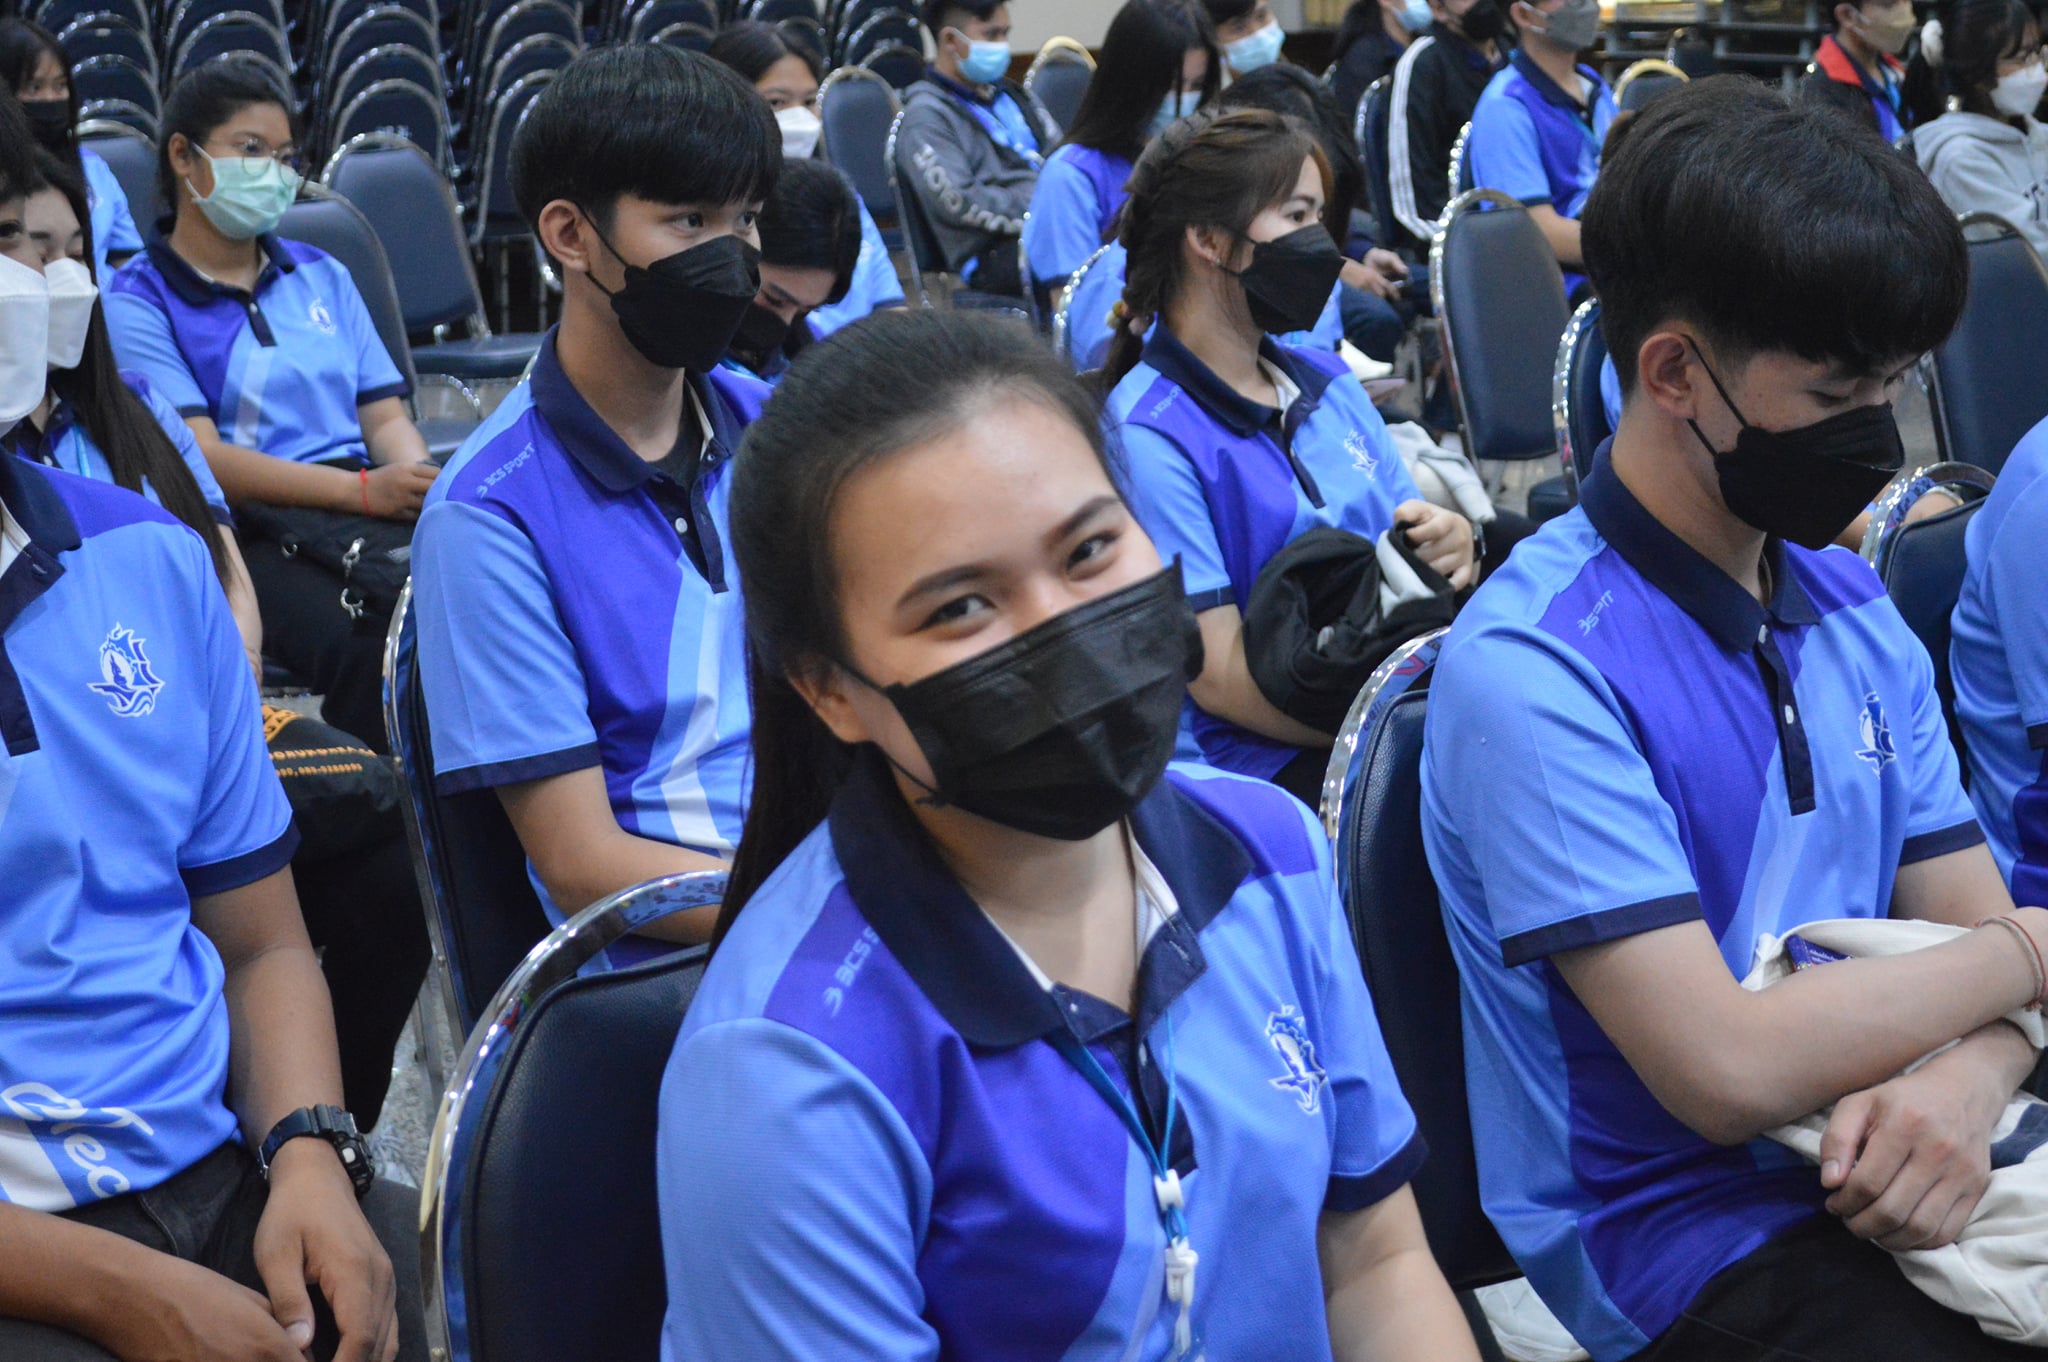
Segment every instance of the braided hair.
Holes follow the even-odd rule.
[[[1297,120],[1267,110],[1241,109],[1226,112],[1202,111],[1178,122],[1153,141],[1134,167],[1116,235],[1127,254],[1124,292],[1114,311],[1115,332],[1104,362],[1100,387],[1107,393],[1139,362],[1145,331],[1180,293],[1186,276],[1185,243],[1189,227],[1219,228],[1240,242],[1261,210],[1289,198],[1299,178],[1303,160],[1314,158],[1328,192],[1331,170],[1314,134]]]

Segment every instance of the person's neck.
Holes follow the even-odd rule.
[[[1165,307],[1165,322],[1172,335],[1233,390],[1250,400],[1270,403],[1272,386],[1258,366],[1262,334],[1243,309],[1226,308],[1214,289],[1191,285]]]
[[[1879,73],[1881,53],[1851,27],[1845,26],[1836,31],[1835,37],[1838,44],[1854,63],[1866,73],[1874,77]]]
[[[930,795],[899,772],[893,772],[899,790],[931,838],[942,862],[977,905],[1052,979],[1129,1009],[1135,989],[1135,882],[1123,825],[1119,822],[1082,841],[1059,840],[1019,831],[952,807],[935,808],[921,802]]]
[[[934,70],[949,80],[985,99],[991,95],[993,89],[991,85],[980,84],[966,78],[955,60],[950,55],[942,54],[933,61]]]
[[[1568,50],[1540,35],[1531,33],[1522,46],[1535,65],[1555,82],[1567,96],[1580,104],[1584,103],[1579,84],[1576,63],[1577,52]]]
[[[1625,409],[1607,458],[1610,470],[1653,518],[1735,581],[1760,602],[1766,599],[1761,565],[1767,535],[1735,517],[1701,477],[1687,475],[1701,466],[1684,443],[1698,444],[1698,438],[1684,422],[1652,421]]]
[[[601,420],[643,460],[656,463],[674,451],[688,416],[686,371],[651,365],[609,319],[595,315],[593,305],[578,299],[580,305],[566,306],[556,337],[556,354],[565,376]],[[607,306],[600,297],[595,306]]]
[[[247,289],[253,286],[261,265],[261,250],[258,240],[230,238],[215,228],[195,206],[190,205],[177,214],[168,243],[177,255],[201,274],[222,283]]]

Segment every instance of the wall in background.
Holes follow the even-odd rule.
[[[1034,51],[1048,38],[1058,35],[1070,36],[1091,47],[1098,47],[1118,6],[1115,0],[1009,0],[1013,29],[1012,46],[1015,51]],[[1290,31],[1301,26],[1303,19],[1303,0],[1273,0],[1274,11],[1281,24]]]

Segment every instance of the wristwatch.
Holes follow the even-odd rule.
[[[259,1151],[259,1162],[267,1182],[272,1162],[278,1150],[291,1139],[308,1136],[323,1139],[334,1148],[359,1198],[369,1190],[375,1179],[375,1169],[351,1113],[334,1105],[318,1105],[296,1111],[286,1116],[273,1127]]]

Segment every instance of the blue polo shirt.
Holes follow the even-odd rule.
[[[1285,414],[1239,396],[1161,325],[1146,344],[1144,356],[1109,397],[1104,418],[1127,459],[1133,509],[1166,560],[1178,559],[1191,605],[1198,612],[1229,603],[1244,611],[1258,574],[1276,552],[1312,527],[1330,526],[1373,539],[1392,526],[1395,507],[1420,495],[1369,397],[1341,359],[1264,340],[1260,355],[1288,375],[1301,394]],[[1205,760],[1224,769],[1269,779],[1302,750],[1250,732],[1196,707],[1190,698],[1184,724]]]
[[[503,786],[600,766],[618,824],[631,834],[724,858],[737,844],[747,800],[750,725],[741,598],[727,541],[731,454],[769,392],[760,382],[724,368],[689,380],[711,428],[694,476],[682,482],[636,455],[594,412],[562,371],[551,331],[529,377],[455,453],[429,493],[412,545],[419,665],[430,719],[436,787],[445,794]],[[553,921],[565,919],[535,875],[533,883]]]
[[[1198,768],[1173,767],[1130,819],[1135,839],[1174,902],[1142,955],[1135,1017],[1079,990],[1046,986],[945,869],[874,753],[867,752],[817,828],[751,899],[713,960],[683,1024],[661,1091],[658,1162],[669,1300],[663,1360],[824,1358],[1167,1359],[1178,1313],[1162,1287],[1164,1241],[1148,1163],[1125,1125],[1059,1047],[1084,1047],[1158,1140],[1170,1043],[1177,1115],[1168,1157],[1181,1178],[1197,1269],[1193,1322],[1210,1358],[1330,1358],[1315,1234],[1319,1214],[1368,1208],[1408,1182],[1426,1153],[1392,1072],[1334,887],[1327,841],[1307,810],[1273,787]]]
[[[1023,244],[1036,282],[1046,286],[1062,286],[1107,240],[1112,223],[1127,196],[1125,187],[1133,170],[1131,161],[1094,148],[1070,143],[1060,146],[1046,160],[1035,186],[1023,234]]]
[[[28,539],[0,577],[0,864],[10,870],[0,934],[0,1201],[56,1212],[162,1183],[236,1135],[236,1121],[224,1104],[230,1038],[220,957],[191,920],[191,900],[242,887],[285,867],[298,842],[288,805],[265,748],[256,690],[207,549],[191,530],[127,490],[0,456],[0,504]]]
[[[1587,85],[1587,101],[1583,106],[1542,71],[1525,51],[1517,50],[1481,95],[1473,113],[1467,154],[1476,186],[1498,190],[1529,206],[1549,204],[1564,218],[1577,218],[1597,176],[1604,141],[1617,109],[1607,83],[1590,67],[1575,68]]]
[[[22,457],[105,483],[116,481],[105,455],[68,405],[60,398],[52,407],[47,430],[39,433],[25,421],[1,439]],[[131,372],[121,374],[124,381],[144,405],[179,452],[219,524],[233,523],[225,498],[187,422],[157,395],[144,376]],[[155,488],[145,481],[141,492],[153,501],[161,501]]]
[[[1666,1329],[1712,1276],[1821,1207],[1818,1172],[1769,1139],[1726,1148],[1701,1138],[1662,1107],[1565,982],[1551,955],[1689,920],[1706,922],[1734,978],[1747,974],[1757,938],[1821,918],[1887,915],[1898,868],[1981,842],[1946,733],[1929,661],[1868,567],[1846,550],[1767,545],[1773,593],[1766,607],[1654,519],[1615,476],[1602,449],[1578,507],[1523,543],[1462,610],[1434,671],[1422,762],[1423,830],[1463,988],[1467,1070],[1483,1203],[1538,1293],[1598,1362],[1630,1357]]]
[[[109,278],[108,257],[112,254],[131,255],[142,250],[143,243],[133,219],[126,195],[108,162],[89,146],[80,146],[79,153],[87,190],[96,280],[104,284]]]
[[[812,309],[808,318],[812,334],[819,339],[878,310],[902,306],[905,296],[882,235],[865,204],[858,199],[862,244],[846,297],[839,302]]]
[[[2048,540],[2048,421],[2026,434],[2002,468],[1991,496],[1976,512],[1966,533],[1968,571],[1953,617],[1951,658],[1956,700],[1971,776],[1969,792],[1993,853],[2019,904],[2048,904],[2048,583],[2042,571],[2041,545]]]
[[[1123,296],[1128,253],[1120,243],[1110,242],[1105,253],[1070,296],[1068,307],[1070,356],[1077,373],[1102,367],[1113,333],[1109,319],[1114,304]],[[1335,354],[1344,338],[1340,302],[1343,284],[1334,286],[1324,309],[1311,330],[1286,334],[1276,338],[1285,346],[1298,349],[1313,349]]]
[[[209,416],[227,442],[296,462],[368,461],[357,407],[409,392],[344,265],[316,248],[270,235],[260,238],[266,261],[253,293],[207,280],[158,238],[117,273],[102,303],[122,366],[138,370],[182,416]]]

